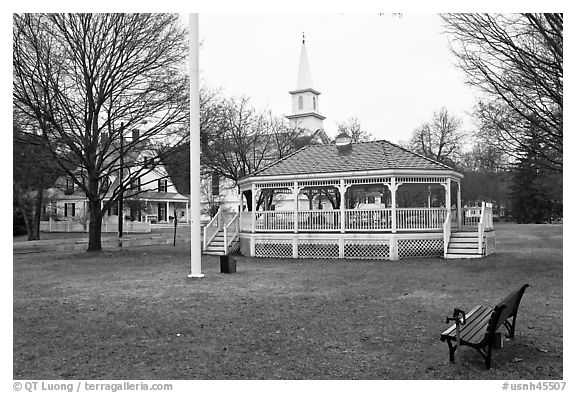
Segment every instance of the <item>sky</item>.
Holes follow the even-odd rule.
[[[199,22],[200,52],[200,77],[203,85],[222,89],[226,96],[247,96],[256,109],[269,109],[278,116],[291,114],[290,90],[295,89],[303,33],[304,33],[314,88],[320,92],[320,112],[325,116],[324,129],[332,137],[336,136],[337,124],[356,116],[362,126],[377,139],[385,139],[396,143],[408,140],[418,126],[431,120],[433,113],[443,107],[464,121],[463,128],[467,131],[473,130],[474,124],[469,114],[479,93],[464,83],[464,75],[455,65],[456,58],[449,51],[448,38],[442,31],[441,20],[437,14],[403,14],[399,17],[391,14],[334,14],[200,14]]]

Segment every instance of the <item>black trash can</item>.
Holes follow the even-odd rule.
[[[237,272],[236,271],[236,259],[227,255],[223,255],[221,256],[220,257],[220,261],[221,273],[225,273],[229,274]]]

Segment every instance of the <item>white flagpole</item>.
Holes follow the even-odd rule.
[[[189,64],[190,78],[190,195],[190,210],[191,250],[190,260],[191,264],[191,273],[187,276],[190,278],[199,278],[204,277],[201,271],[201,252],[200,241],[201,237],[200,216],[201,207],[200,200],[200,124],[199,101],[199,29],[198,14],[189,14],[189,40],[190,60]]]

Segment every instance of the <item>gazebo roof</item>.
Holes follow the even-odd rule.
[[[399,146],[384,140],[352,143],[344,146],[330,145],[313,145],[305,147],[250,175],[249,177],[295,175],[343,172],[395,170],[454,171],[454,169],[444,164],[409,151]]]

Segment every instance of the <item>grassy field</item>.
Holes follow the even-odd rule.
[[[397,261],[292,260],[237,258],[238,274],[220,274],[217,257],[203,257],[204,279],[189,279],[189,245],[161,246],[105,252],[98,255],[82,253],[14,255],[13,374],[15,379],[475,379],[559,379],[563,378],[562,283],[562,225],[497,225],[497,254],[481,260],[414,259]],[[520,307],[515,339],[493,353],[492,370],[485,370],[480,354],[469,348],[462,349],[462,365],[449,364],[447,345],[438,340],[454,307],[469,309],[479,303],[493,305],[522,283],[530,283]]]

